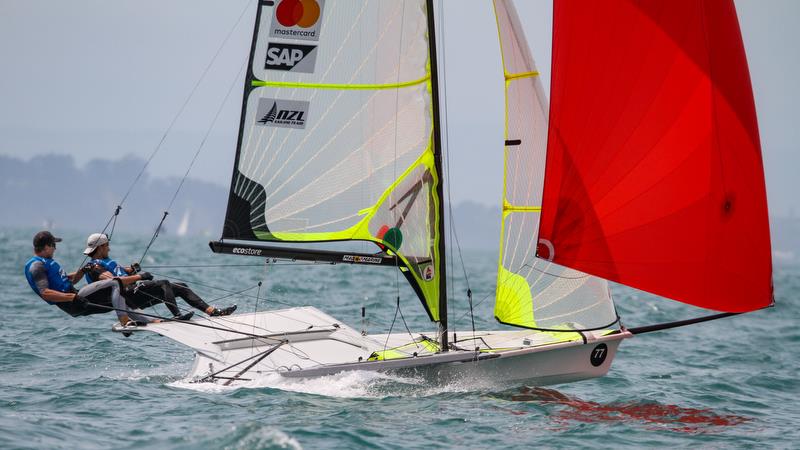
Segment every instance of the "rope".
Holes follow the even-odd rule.
[[[469,305],[469,310],[471,321],[473,338],[474,340],[475,334],[475,326],[473,310],[473,304],[472,293],[471,289],[468,289],[467,294]]]
[[[108,236],[109,242],[113,236],[115,229],[116,224],[117,222],[117,218],[123,206],[119,205],[116,208],[114,213],[112,217],[113,221],[111,226],[111,230]]]
[[[237,294],[244,296],[244,292],[256,288],[256,285],[241,291],[215,299],[210,300],[211,304],[217,301]],[[151,294],[145,291],[140,291],[140,293],[156,301],[160,304],[165,304],[164,299],[160,297]],[[218,317],[214,320],[218,322],[231,322],[240,325],[245,325],[241,322],[239,322],[223,317]],[[268,333],[273,333],[274,331],[267,328],[257,326],[254,324],[253,329],[258,329]],[[189,308],[178,306],[176,301],[176,305],[181,312],[191,311]],[[208,317],[202,317],[201,315],[200,319],[207,320],[212,320]],[[298,320],[294,320],[306,324],[310,324],[307,322]],[[234,330],[231,327],[230,330]]]
[[[206,142],[208,137],[216,124],[221,112],[230,96],[236,83],[240,78],[241,70],[230,85],[227,92],[214,117],[194,155],[189,165],[173,195],[163,215],[139,261],[143,261],[147,253],[157,238],[162,228],[163,224],[180,192]],[[247,69],[246,66],[242,69]]]
[[[158,144],[148,158],[146,162],[130,186],[118,205],[124,204],[134,187],[140,179],[156,154],[161,148],[167,137],[190,101],[193,97],[196,91],[206,76],[233,33],[238,26],[250,6],[250,1],[246,1],[245,6],[234,25],[229,31],[227,35],[204,70],[180,108],[178,112],[173,118]]]
[[[236,292],[232,292],[221,297],[214,298],[209,300],[210,303],[217,303],[218,301],[226,299],[236,295],[240,295],[244,296],[243,293],[256,288],[258,286],[253,286]],[[165,298],[158,297],[143,290],[137,292],[157,301],[155,303],[167,305]],[[190,308],[182,307],[178,306],[176,301],[175,306],[182,312],[192,311]]]
[[[190,283],[198,285],[212,289],[218,290],[235,295],[239,294],[239,293],[220,287],[203,283],[198,281],[182,279],[177,277],[153,272],[150,272],[155,276],[174,280],[186,283]],[[270,301],[287,306],[297,306],[293,304],[286,302],[282,302],[278,300],[273,299]],[[244,297],[255,298],[255,296],[242,294],[246,291],[242,291],[241,295]],[[252,287],[247,290],[253,289],[255,287]],[[230,296],[226,296],[225,298]]]
[[[467,289],[467,294],[469,306],[469,312],[472,323],[473,338],[475,333],[474,318],[470,282],[470,278],[466,268],[463,257],[463,253],[458,236],[454,212],[453,214],[452,187],[453,185],[449,154],[449,111],[447,91],[447,84],[445,81],[440,88],[442,91],[444,122],[443,130],[445,139],[443,153],[445,163],[447,183],[447,195],[448,205],[450,242],[455,243],[459,260]],[[439,0],[439,8],[441,12],[438,16],[440,22],[441,38],[442,45],[440,53],[442,60],[441,70],[443,78],[447,80],[447,59],[446,45],[447,39],[446,16],[443,0]],[[450,252],[450,273],[453,273],[453,269],[455,265],[453,252]],[[455,283],[450,283],[454,298],[455,287]],[[455,332],[455,327],[458,323],[457,319],[450,328]]]
[[[159,234],[164,222],[167,217],[169,213],[168,211],[164,211],[161,219],[153,234],[142,255],[139,259],[139,261],[144,261],[144,258]]]
[[[236,267],[261,267],[261,264],[208,264],[204,265],[147,265],[148,268],[156,268],[160,269],[164,268],[168,269],[173,268],[213,268]]]
[[[401,309],[400,306],[400,300],[398,296],[397,301],[397,309],[400,315],[402,321],[409,336],[412,340],[413,341],[415,341],[414,337],[408,326]],[[417,347],[419,347],[418,344]]]
[[[110,225],[112,227],[109,237],[108,235],[109,241],[113,235],[116,223],[117,218],[122,208],[119,204],[115,209],[115,211],[109,219],[104,227],[100,233],[103,235]],[[81,261],[77,266],[79,269],[84,266],[89,257],[88,255],[84,255],[81,260]]]
[[[388,333],[385,341],[383,351],[386,352],[388,345],[388,341],[391,335],[398,313],[400,314],[402,320],[408,334],[414,344],[419,348],[419,344],[417,343],[406,322],[402,313],[400,306],[400,298],[401,297],[397,296],[396,301],[396,308],[394,316]]]
[[[237,330],[230,328],[226,328],[203,324],[191,321],[177,319],[140,312],[135,313],[142,316],[160,320],[164,322],[175,322],[220,331],[229,332],[255,338],[262,338],[262,336]],[[115,308],[110,306],[87,302],[87,305],[105,309],[109,311],[114,311],[128,313],[132,312],[131,310]]]
[[[147,265],[147,268],[172,269],[175,268],[214,268],[237,267],[261,267],[263,264],[192,264],[190,265]],[[273,266],[311,266],[328,265],[328,263],[292,263],[288,262],[280,263],[270,262],[269,264]]]
[[[260,280],[258,283],[258,288],[256,296],[256,300],[254,310],[253,325],[252,330],[253,328],[253,332],[255,332],[257,315],[255,313],[259,312],[258,311],[258,306],[260,294],[262,283]],[[254,349],[255,345],[255,340],[253,340],[251,344],[251,353]]]
[[[399,295],[397,298],[397,305],[391,325],[384,344],[383,351],[385,353],[387,349],[388,345],[388,341],[390,337],[398,314],[399,308]]]
[[[149,156],[121,199],[111,217],[103,228],[101,233],[105,233],[109,226],[112,226],[112,235],[116,224],[116,220],[123,205],[146,170],[151,162],[162,147],[167,137],[191,100],[202,82],[226,45],[233,33],[238,27],[250,6],[251,2],[247,0],[237,20],[228,32],[225,38],[195,84],[187,97],[163,134],[160,140]],[[78,267],[81,268],[88,258],[85,255]],[[157,229],[153,236],[157,236],[159,229]]]

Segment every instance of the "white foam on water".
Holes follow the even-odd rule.
[[[282,431],[272,428],[258,428],[254,430],[248,430],[246,435],[238,440],[236,444],[223,447],[226,450],[247,450],[257,448],[281,448],[299,450],[303,448],[297,440]]]
[[[200,392],[215,393],[231,392],[240,389],[257,389],[266,388],[338,398],[370,398],[377,399],[400,396],[407,397],[428,397],[442,394],[490,391],[497,388],[496,384],[469,379],[454,380],[446,384],[434,384],[422,377],[404,376],[388,373],[365,371],[349,371],[326,376],[303,378],[290,378],[275,374],[265,374],[251,380],[238,383],[234,386],[225,386],[215,383],[197,383],[188,378],[167,384],[172,387],[195,390]]]
[[[350,371],[332,375],[308,378],[290,378],[275,374],[261,375],[249,381],[238,383],[234,386],[225,386],[215,383],[194,383],[189,378],[167,384],[173,387],[195,390],[200,392],[219,393],[229,392],[239,389],[254,389],[269,388],[295,392],[340,398],[383,398],[394,395],[400,395],[400,391],[419,385],[424,380],[375,372],[361,371]]]

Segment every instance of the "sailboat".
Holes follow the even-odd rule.
[[[190,376],[198,381],[237,384],[271,373],[289,377],[314,377],[349,371],[413,371],[439,381],[462,377],[545,385],[595,378],[607,374],[621,341],[640,333],[756,310],[773,305],[770,245],[764,177],[754,104],[745,54],[732,0],[555,2],[551,94],[549,106],[512,0],[493,0],[505,79],[505,140],[496,147],[505,154],[501,241],[494,312],[496,320],[515,329],[454,333],[448,325],[443,154],[435,12],[433,0],[259,0],[245,85],[235,162],[222,238],[209,244],[215,253],[288,260],[378,266],[403,273],[435,328],[424,332],[370,335],[349,326],[311,305],[188,322],[174,321],[115,331],[151,331],[192,348],[197,353]],[[702,318],[632,330],[621,324],[607,283],[611,281],[720,313]],[[320,247],[330,242],[369,245],[370,251]]]
[[[176,235],[180,237],[185,237],[188,233],[191,214],[191,209],[186,209],[183,215],[180,223],[176,231]]]

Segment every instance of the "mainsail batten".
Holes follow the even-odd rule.
[[[440,259],[441,181],[436,165],[434,97],[435,83],[431,66],[432,57],[428,39],[428,14],[425,0],[382,1],[378,0],[308,0],[295,5],[293,14],[284,16],[282,4],[293,0],[259,3],[244,100],[242,124],[223,239],[291,243],[313,243],[352,240],[374,242],[376,254],[394,255],[432,320],[439,320]]]
[[[682,0],[673,2],[614,0],[600,4],[555,0],[552,90],[546,180],[538,256],[544,259],[666,297],[713,310],[743,312],[766,307],[772,303],[770,242],[763,167],[754,104],[744,49],[733,0]]]

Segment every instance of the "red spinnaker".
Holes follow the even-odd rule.
[[[555,0],[553,66],[547,163],[540,233],[539,257],[591,274],[689,304],[720,311],[741,312],[767,307],[772,301],[772,267],[767,205],[759,136],[749,73],[733,0],[610,0],[599,2]]]

